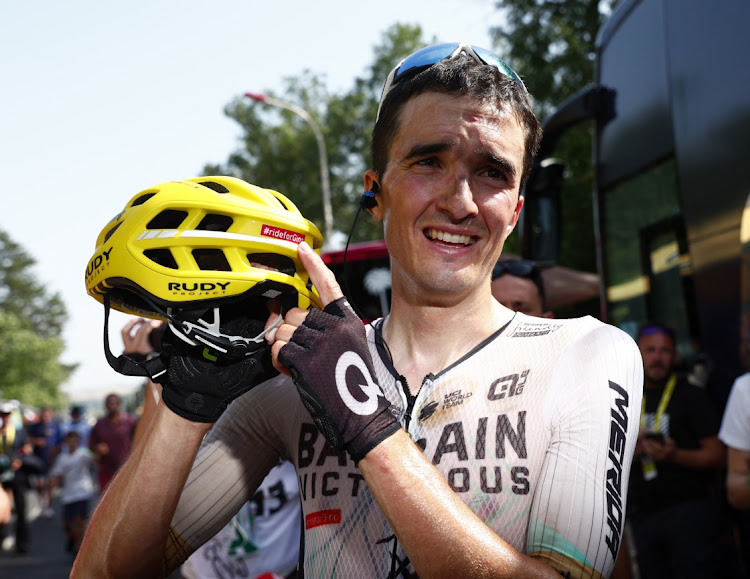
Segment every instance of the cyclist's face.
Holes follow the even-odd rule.
[[[385,240],[392,258],[394,285],[402,283],[427,296],[462,294],[481,285],[488,289],[488,279],[505,240],[515,226],[523,201],[519,194],[524,148],[523,132],[515,117],[472,98],[426,92],[410,100],[403,108],[399,131],[391,147],[388,166],[379,183],[378,205],[371,213],[384,221]],[[367,172],[365,186],[371,185],[374,174]]]

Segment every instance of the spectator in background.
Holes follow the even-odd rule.
[[[84,418],[85,414],[85,410],[83,406],[76,406],[71,407],[70,414],[70,420],[63,424],[63,436],[72,431],[77,432],[80,437],[80,446],[84,447],[88,447],[91,427]],[[63,445],[62,452],[66,452],[68,447],[67,445]]]
[[[62,483],[63,527],[66,533],[66,552],[76,553],[83,537],[85,522],[89,513],[89,501],[93,494],[94,485],[90,470],[93,459],[93,455],[89,449],[81,445],[81,436],[77,431],[71,430],[65,435],[64,442],[67,451],[59,456],[50,472],[50,477],[55,478],[58,484]]]
[[[740,539],[740,549],[746,575],[750,576],[750,371],[736,379],[732,387],[722,420],[719,437],[727,447],[727,468],[726,483],[727,499],[731,506],[738,510],[737,517]]]
[[[538,317],[553,318],[554,314],[546,309],[544,284],[540,270],[533,261],[523,260],[500,260],[495,266],[492,272],[491,280],[492,293],[496,300],[511,310]]]
[[[12,494],[10,490],[7,491],[0,486],[0,530],[10,522],[12,509]],[[2,480],[3,474],[10,470],[10,459],[6,455],[0,454],[0,480]],[[0,534],[0,541],[2,541],[2,534]]]
[[[728,446],[728,466],[726,482],[728,502],[737,509],[750,509],[750,373],[746,373],[738,378],[733,384],[720,428],[719,437]]]
[[[129,454],[136,425],[135,418],[121,409],[121,399],[117,394],[111,393],[105,399],[106,416],[98,420],[90,432],[89,446],[93,453],[97,464],[97,470],[100,492],[103,493],[107,486]]]
[[[31,540],[26,506],[26,492],[30,487],[29,477],[34,474],[38,474],[44,471],[44,465],[41,459],[33,453],[33,448],[25,430],[13,424],[11,414],[14,410],[13,404],[7,402],[0,404],[0,458],[5,466],[0,469],[0,482],[6,498],[6,502],[12,501],[15,505],[16,516],[15,539],[15,548],[17,553],[23,554],[28,552]],[[5,537],[7,526],[0,521],[0,544]]]
[[[640,574],[643,579],[672,577],[679,578],[695,577],[705,579],[716,576],[719,565],[717,550],[718,521],[715,508],[710,499],[713,480],[724,462],[724,448],[718,437],[718,422],[709,397],[704,390],[678,377],[675,372],[677,357],[674,331],[662,325],[652,324],[642,328],[637,336],[644,367],[644,392],[640,431],[631,473],[628,501],[628,515],[632,528]]]
[[[44,407],[41,411],[39,420],[28,427],[28,435],[33,447],[34,454],[44,463],[44,471],[35,478],[35,486],[41,500],[43,517],[50,518],[54,517],[53,502],[53,483],[47,475],[47,471],[50,469],[55,458],[60,451],[62,440],[62,428],[60,422],[56,420],[52,408]]]

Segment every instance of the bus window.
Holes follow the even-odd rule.
[[[677,350],[683,359],[687,360],[702,349],[701,343],[691,338],[698,335],[696,315],[693,307],[694,297],[692,278],[692,265],[688,251],[683,219],[677,216],[653,224],[640,230],[640,239],[642,262],[649,281],[650,292],[647,296],[648,319],[663,323],[674,329],[677,337]]]
[[[649,320],[649,315],[656,310],[649,306],[650,274],[642,257],[642,231],[647,230],[649,226],[680,214],[676,182],[674,158],[670,159],[629,179],[621,181],[610,189],[602,193],[602,245],[608,282],[606,289],[610,322],[635,336],[639,326]]]

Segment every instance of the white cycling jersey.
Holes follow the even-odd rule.
[[[643,380],[641,356],[629,335],[590,317],[566,320],[547,320],[516,313],[511,322],[453,364],[425,377],[416,397],[412,396],[376,339],[377,332],[368,327],[368,339],[378,380],[387,398],[399,409],[401,423],[458,495],[491,528],[517,550],[542,559],[569,576],[606,576],[611,573],[622,536],[628,475],[638,432]],[[172,524],[174,531],[195,548],[216,533],[251,495],[280,456],[296,466],[302,501],[305,533],[304,564],[306,577],[413,577],[414,571],[355,465],[345,452],[333,449],[315,427],[289,378],[278,376],[235,400],[208,434],[196,458]]]

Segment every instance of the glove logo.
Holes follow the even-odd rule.
[[[367,366],[359,354],[352,351],[347,351],[342,354],[337,363],[335,371],[337,390],[342,400],[351,411],[361,416],[367,416],[375,413],[378,408],[378,396],[384,396],[378,384],[374,382]],[[367,400],[363,401],[359,401],[353,397],[348,387],[346,377],[348,368],[353,367],[359,369],[367,384],[357,384],[363,394],[367,395]]]

